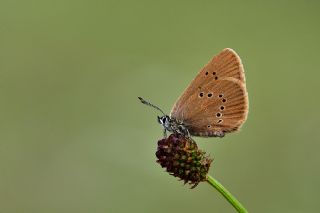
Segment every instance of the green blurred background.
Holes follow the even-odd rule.
[[[214,55],[226,47],[234,48],[242,58],[245,67],[250,103],[250,110],[247,122],[239,133],[227,135],[224,139],[208,138],[196,138],[200,147],[215,157],[210,173],[224,184],[244,205],[250,212],[318,212],[320,183],[319,161],[320,137],[318,133],[320,115],[319,84],[320,5],[318,1],[102,1],[68,0],[44,1],[37,0],[25,1],[0,0],[0,213],[125,212],[236,212],[216,191],[204,182],[193,190],[165,172],[155,161],[156,141],[162,137],[162,130],[156,121],[156,112],[138,102],[137,96],[145,97],[169,112],[173,104],[201,67]]]

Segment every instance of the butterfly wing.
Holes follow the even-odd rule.
[[[200,136],[223,136],[224,133],[235,131],[245,122],[248,111],[248,98],[245,83],[245,78],[241,61],[238,55],[232,49],[224,49],[221,53],[214,57],[199,73],[176,102],[171,112],[171,117],[172,117],[184,123],[191,135]]]

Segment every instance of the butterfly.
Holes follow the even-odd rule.
[[[240,58],[236,52],[230,48],[226,48],[213,58],[202,68],[198,74],[175,103],[169,115],[167,115],[158,107],[140,97],[139,98],[142,103],[152,107],[160,111],[163,115],[158,117],[158,122],[163,126],[165,137],[167,131],[183,135],[188,137],[192,136],[211,137],[224,137],[226,133],[230,133],[239,129],[247,119],[248,109],[248,97],[245,80],[244,69]]]

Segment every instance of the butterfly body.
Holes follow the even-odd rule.
[[[188,137],[190,136],[190,134],[186,126],[180,121],[176,120],[176,119],[169,116],[167,115],[163,115],[165,116],[158,117],[158,122],[163,126],[164,130],[164,134],[166,135],[166,131],[172,132],[174,133],[181,134]]]
[[[246,120],[248,112],[248,97],[246,89],[244,70],[240,58],[234,50],[227,48],[215,56],[205,65],[179,98],[174,105],[169,116],[164,114],[162,110],[140,98],[141,102],[160,110],[164,115],[158,118],[159,123],[163,126],[165,131],[168,131],[182,134],[186,136],[215,137],[222,137],[227,133],[233,132],[239,129]]]

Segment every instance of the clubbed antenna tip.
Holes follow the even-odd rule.
[[[142,103],[146,105],[154,108],[158,110],[164,115],[166,114],[160,109],[160,108],[149,102],[145,100],[141,97],[138,97],[141,102]]]

